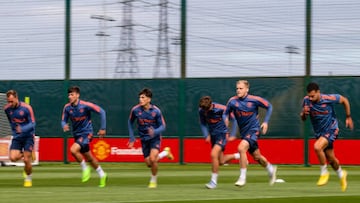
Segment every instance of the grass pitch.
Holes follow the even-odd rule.
[[[159,163],[158,188],[148,190],[147,185],[150,178],[150,170],[142,163],[102,163],[102,167],[108,174],[108,182],[106,188],[98,188],[99,177],[94,170],[90,181],[86,183],[81,183],[81,172],[79,164],[42,163],[33,169],[33,188],[23,188],[22,167],[0,167],[0,202],[9,203],[20,203],[25,202],[36,203],[122,203],[126,202],[133,203],[147,202],[174,203],[184,202],[217,203],[244,202],[255,203],[305,203],[309,202],[324,203],[338,202],[355,203],[360,202],[360,168],[355,166],[343,166],[348,172],[348,188],[347,192],[341,192],[339,180],[333,170],[328,184],[321,187],[315,186],[319,175],[319,166],[310,167],[282,165],[278,166],[278,179],[284,179],[286,183],[277,183],[273,186],[269,186],[267,173],[263,168],[251,164],[248,169],[247,182],[246,186],[241,188],[234,186],[239,174],[239,169],[238,165],[221,166],[218,181],[218,187],[212,190],[206,189],[205,185],[210,179],[210,164],[193,164],[187,165],[167,164]]]

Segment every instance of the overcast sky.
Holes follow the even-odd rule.
[[[187,77],[285,76],[302,76],[305,72],[305,0],[288,1],[284,0],[261,1],[245,0],[240,1],[226,0],[187,0]],[[160,7],[153,1],[135,1],[128,7],[116,0],[90,0],[86,1],[72,1],[71,64],[71,77],[74,79],[180,77],[179,57],[180,47],[177,40],[180,35],[180,0],[168,0],[167,19],[163,17],[163,22],[168,24],[167,36],[165,32],[159,44],[159,15]],[[27,79],[64,79],[64,23],[65,4],[63,0],[14,0],[1,3],[0,24],[2,31],[0,35],[0,80]],[[360,28],[358,24],[360,17],[360,2],[355,0],[345,0],[341,2],[333,0],[313,1],[312,75],[360,75]],[[132,34],[121,35],[124,30],[124,7],[131,9],[131,20]],[[157,53],[159,48],[168,48],[170,55]],[[103,15],[114,21],[107,21],[95,19],[99,15]],[[101,33],[106,34],[106,37],[95,35]],[[132,51],[120,51],[132,47]],[[170,62],[170,68],[167,68],[166,62]],[[157,58],[160,64],[156,66]],[[165,36],[169,40],[165,43]]]

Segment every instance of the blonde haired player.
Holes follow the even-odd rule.
[[[247,157],[246,152],[248,151],[255,161],[256,161],[268,171],[269,179],[269,184],[272,185],[275,183],[276,179],[277,166],[272,165],[261,153],[257,141],[260,135],[260,133],[265,134],[267,133],[269,120],[272,113],[272,106],[270,102],[263,98],[258,96],[248,94],[250,86],[248,81],[244,80],[239,80],[236,84],[236,95],[230,98],[227,104],[227,108],[225,114],[228,119],[228,116],[230,113],[234,113],[238,126],[240,130],[240,134],[242,139],[238,147],[240,155],[240,176],[238,180],[235,184],[237,186],[243,186],[246,184],[247,162]],[[263,122],[260,126],[260,124],[258,113],[259,107],[266,109],[266,114]],[[228,125],[229,121],[227,119],[226,124]]]
[[[10,150],[9,158],[13,163],[23,158],[24,166],[24,187],[32,187],[32,153],[34,149],[35,125],[36,125],[34,113],[32,107],[24,102],[19,101],[17,92],[14,90],[10,90],[6,92],[7,99],[7,103],[4,108],[6,114],[10,124],[13,138],[11,143]]]

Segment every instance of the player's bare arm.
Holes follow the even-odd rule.
[[[345,97],[344,96],[340,96],[340,103],[343,104],[345,111],[346,115],[346,119],[345,121],[346,127],[352,130],[353,130],[354,126],[353,121],[351,116],[351,112],[349,100]]]
[[[205,142],[210,143],[211,141],[211,136],[209,135],[205,138]]]
[[[268,129],[268,123],[264,122],[263,122],[261,126],[261,128],[262,134],[266,134]]]
[[[153,127],[151,125],[148,129],[148,133],[152,138],[155,134],[155,132]]]
[[[228,133],[226,137],[227,141],[229,141],[230,142],[236,140],[237,139],[235,134],[234,136],[230,136]]]
[[[305,121],[307,116],[309,115],[310,111],[310,110],[309,106],[304,106],[302,112],[300,114],[301,119],[304,121]]]
[[[136,142],[132,141],[132,143],[130,140],[127,144],[128,148],[133,148],[134,147],[134,143]]]
[[[104,129],[100,129],[97,134],[98,134],[99,137],[102,138],[106,135],[106,130]]]
[[[15,132],[19,134],[22,133],[21,127],[20,124],[16,124],[15,130],[17,131]]]
[[[66,124],[65,126],[64,124],[63,130],[64,132],[68,132],[70,129],[68,124]]]

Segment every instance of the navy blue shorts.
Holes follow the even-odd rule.
[[[141,142],[142,146],[142,150],[144,158],[147,158],[150,154],[151,149],[156,149],[160,150],[161,143],[161,139],[160,136],[157,136],[149,140],[142,140]]]
[[[245,137],[244,135],[242,139],[247,141],[249,144],[249,150],[248,148],[249,153],[252,153],[259,148],[258,146],[258,142],[257,142],[259,131],[249,132]]]
[[[215,144],[220,146],[223,152],[225,150],[226,142],[227,144],[226,135],[228,133],[221,133],[223,134],[211,135],[211,144],[212,148],[213,148]]]
[[[16,150],[32,152],[34,147],[34,136],[25,136],[21,137],[17,137],[12,139],[12,144],[11,142],[10,150]]]
[[[90,148],[90,146],[89,146],[93,136],[92,134],[87,134],[89,135],[85,135],[75,138],[75,142],[80,145],[80,152],[83,153],[89,152]]]
[[[338,133],[338,129],[334,129],[336,130],[331,130],[331,131],[325,134],[318,136],[317,139],[320,137],[323,137],[327,139],[328,143],[327,147],[323,150],[325,151],[327,149],[333,149],[333,145],[335,140],[336,140]]]

